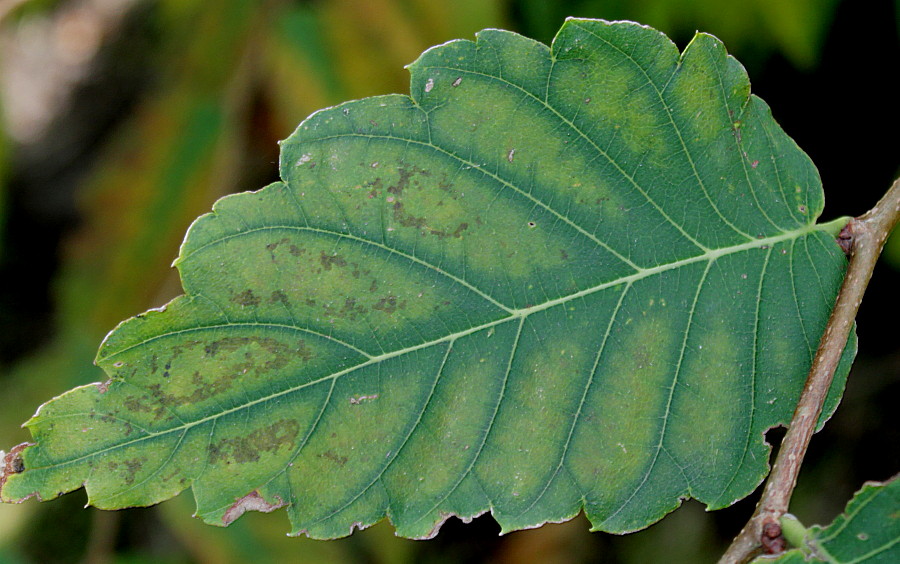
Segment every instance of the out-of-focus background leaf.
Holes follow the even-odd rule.
[[[606,19],[632,19],[679,36],[691,35],[696,29],[707,32],[725,40],[730,52],[743,54],[742,62],[761,63],[777,53],[796,67],[806,69],[814,66],[821,51],[822,43],[832,21],[838,0],[745,0],[733,2],[713,0],[577,0],[570,2],[559,2],[539,0],[518,0],[514,5],[518,7],[522,23],[529,28],[534,38],[549,43],[556,29],[549,24],[574,13],[584,17],[600,17]]]
[[[900,114],[887,85],[900,60],[897,0],[631,0],[538,1],[532,0],[18,0],[0,5],[0,383],[0,447],[29,439],[18,427],[42,401],[73,386],[104,378],[91,362],[101,338],[120,320],[167,301],[180,291],[174,271],[168,268],[189,223],[225,193],[261,188],[277,175],[277,144],[310,112],[349,99],[408,90],[407,65],[429,46],[500,26],[547,42],[566,16],[637,20],[664,31],[683,47],[696,29],[713,33],[748,67],[754,91],[771,105],[777,120],[811,156],[821,171],[828,201],[824,218],[864,212],[900,170],[896,147],[880,138],[900,126]],[[754,498],[710,515],[692,501],[648,531],[624,537],[588,533],[585,519],[502,536],[488,515],[468,525],[451,522],[430,542],[401,541],[384,523],[333,543],[284,538],[283,514],[247,514],[226,529],[210,528],[193,519],[188,495],[152,508],[106,513],[83,508],[84,494],[78,491],[52,503],[0,507],[0,562],[487,562],[712,562],[750,514]],[[900,384],[895,287],[900,283],[900,240],[895,237],[875,276],[859,318],[860,353],[838,414],[815,439],[791,510],[805,522],[825,522],[838,513],[859,482],[886,479],[900,469],[895,401]]]

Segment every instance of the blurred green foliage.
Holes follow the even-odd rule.
[[[710,33],[723,40],[731,53],[740,53],[739,59],[743,62],[762,59],[778,51],[800,69],[811,67],[816,61],[838,0],[743,0],[728,2],[713,0],[582,0],[571,2],[536,0],[517,0],[512,3],[521,15],[528,34],[544,42],[549,42],[563,17],[574,15],[608,19],[631,19],[664,31],[671,37],[689,38],[698,30]]]
[[[6,180],[8,172],[8,143],[3,125],[3,112],[2,103],[0,103],[0,259],[2,259],[4,247],[4,236],[5,230],[7,190],[6,185]]]
[[[17,428],[44,399],[71,387],[104,378],[91,362],[102,338],[118,321],[169,300],[181,290],[174,271],[168,268],[189,223],[225,193],[260,188],[277,175],[277,146],[309,112],[353,98],[408,90],[408,73],[402,68],[428,47],[490,27],[508,28],[548,43],[566,16],[640,20],[683,42],[698,29],[715,34],[749,67],[777,53],[800,69],[815,65],[838,0],[577,0],[569,2],[534,0],[326,0],[160,0],[144,2],[141,22],[155,39],[145,72],[149,85],[112,130],[105,133],[97,159],[80,163],[85,172],[77,192],[80,226],[63,241],[54,283],[55,314],[46,344],[0,372],[3,396],[0,412],[0,446],[7,447],[30,438]],[[210,528],[189,517],[191,501],[186,495],[155,508],[100,515],[96,510],[74,510],[84,502],[78,491],[51,505],[0,506],[0,563],[93,561],[98,562],[446,562],[450,561],[543,562],[696,562],[713,560],[723,547],[707,514],[694,502],[646,532],[620,539],[588,534],[584,520],[517,533],[499,540],[487,516],[462,529],[460,535],[485,544],[464,548],[447,540],[456,530],[450,522],[439,538],[426,544],[397,539],[385,522],[341,541],[323,542],[285,538],[273,523],[284,515],[247,514],[227,529]],[[6,22],[40,16],[67,3],[62,0],[31,0]],[[0,229],[9,197],[3,179],[10,152],[0,132]],[[48,534],[70,539],[51,552],[41,547]],[[900,243],[895,236],[891,243],[900,265]]]

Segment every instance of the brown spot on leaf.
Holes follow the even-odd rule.
[[[424,217],[417,217],[406,212],[402,202],[395,202],[393,205],[393,215],[395,220],[403,227],[414,227],[420,229],[426,226],[427,222]]]
[[[223,461],[227,463],[240,463],[255,462],[259,460],[261,452],[275,452],[283,446],[292,446],[299,432],[299,425],[295,419],[282,419],[270,425],[255,430],[244,436],[221,439],[214,445],[210,445],[208,453],[209,463],[213,464]]]
[[[383,184],[381,178],[377,178],[373,181],[369,182],[365,184],[365,187],[369,188],[368,194],[368,198],[371,199],[377,198],[383,191]]]
[[[33,445],[35,443],[22,443],[10,449],[10,452],[6,453],[0,462],[0,488],[1,493],[3,486],[10,475],[21,473],[25,471],[25,467],[24,462],[21,456],[21,452],[26,448]]]
[[[271,512],[285,505],[284,501],[279,497],[275,495],[274,503],[269,503],[261,496],[256,489],[248,494],[236,500],[224,513],[222,519],[222,524],[227,525],[233,522],[247,511],[258,511],[266,513]]]
[[[236,295],[231,298],[231,301],[240,305],[243,307],[249,307],[247,306],[255,307],[260,304],[260,298],[254,295],[251,289],[248,289]]]
[[[330,312],[335,316],[343,318],[347,318],[353,321],[360,315],[363,315],[369,311],[366,308],[357,304],[356,299],[347,297],[342,308],[336,312]]]
[[[424,176],[430,176],[429,172],[416,166],[409,167],[400,165],[402,166],[398,166],[398,173],[400,177],[396,185],[389,186],[387,190],[390,193],[399,196],[403,193],[405,189],[409,187],[411,178],[417,174]]]
[[[272,292],[268,300],[269,303],[281,303],[285,305],[289,305],[289,301],[287,296],[282,290],[277,290]]]
[[[155,383],[146,388],[150,396],[130,396],[125,404],[130,410],[152,412],[157,420],[170,413],[170,408],[203,401],[230,390],[235,381],[249,373],[260,375],[283,368],[294,359],[310,360],[315,356],[303,340],[298,340],[294,346],[272,338],[250,337],[227,337],[205,343],[203,350],[205,358],[217,360],[203,368],[204,372],[194,371],[189,378],[193,388],[181,394],[169,393],[169,383]],[[170,377],[171,362],[166,362],[164,377]],[[194,348],[204,343],[198,341],[188,344],[186,348]],[[188,375],[182,374],[181,380]]]
[[[142,412],[149,413],[153,411],[153,409],[147,405],[144,400],[149,399],[147,396],[136,397],[138,396],[128,396],[122,403],[129,412]]]
[[[125,485],[129,485],[133,484],[136,478],[136,474],[140,471],[143,465],[147,461],[146,457],[139,457],[131,459],[125,460],[121,462],[110,461],[107,466],[110,472],[119,474]]]
[[[335,254],[330,255],[322,251],[320,255],[319,263],[320,263],[326,271],[331,271],[333,266],[341,267],[345,267],[348,262],[339,255]]]
[[[354,279],[359,279],[361,276],[370,274],[371,271],[369,269],[361,268],[359,264],[354,262],[350,264],[353,268],[351,274]]]
[[[319,455],[319,457],[325,458],[334,462],[339,466],[343,466],[348,462],[348,457],[344,456],[339,456],[330,450],[326,451]]]
[[[373,309],[381,311],[389,315],[393,314],[398,309],[404,309],[406,306],[406,300],[399,300],[397,296],[389,295],[388,296],[379,300],[373,307]]]
[[[276,242],[270,243],[266,245],[266,249],[271,252],[275,251],[280,245],[284,244],[289,242],[289,239],[285,238],[282,238],[282,239]]]

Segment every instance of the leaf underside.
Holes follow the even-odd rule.
[[[776,559],[756,559],[755,563],[776,562],[780,564],[814,562],[845,563],[892,564],[900,560],[900,479],[896,476],[884,483],[868,482],[858,491],[847,505],[845,512],[827,527],[813,526],[807,531],[801,547],[789,550]]]
[[[225,525],[247,510],[287,509],[293,534],[335,538],[388,516],[402,537],[430,538],[450,514],[467,519],[490,510],[505,532],[568,519],[584,510],[596,530],[626,532],[648,526],[690,496],[719,509],[749,494],[767,474],[765,430],[789,420],[847,263],[832,237],[844,222],[816,225],[824,200],[814,165],[773,120],[765,103],[750,94],[746,73],[715,38],[699,33],[682,54],[662,33],[633,23],[569,19],[550,48],[510,32],[485,29],[475,42],[458,40],[429,50],[410,66],[412,94],[362,99],[314,113],[281,146],[281,183],[223,199],[192,225],[176,262],[187,295],[123,323],[107,337],[97,358],[112,380],[72,390],[44,405],[28,424],[37,444],[20,452],[25,471],[4,475],[2,499],[49,498],[85,485],[91,504],[104,509],[153,504],[192,487],[200,518]],[[851,339],[825,411],[827,417],[837,404],[856,343]]]

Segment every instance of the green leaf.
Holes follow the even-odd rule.
[[[467,519],[490,510],[505,532],[571,518],[583,509],[596,530],[623,532],[646,527],[691,496],[719,509],[750,493],[768,472],[764,431],[789,420],[847,263],[833,238],[846,220],[815,225],[824,202],[819,177],[808,157],[778,128],[764,102],[750,95],[746,73],[714,37],[698,34],[683,54],[660,32],[635,24],[571,19],[550,48],[507,31],[485,30],[473,41],[455,41],[429,50],[411,65],[412,94],[370,98],[319,111],[282,144],[281,181],[256,192],[225,197],[191,227],[177,262],[186,296],[123,323],[108,336],[97,357],[111,381],[73,390],[46,404],[28,424],[37,445],[12,452],[2,488],[2,499],[49,498],[84,485],[92,505],[109,508],[156,503],[192,487],[201,519],[225,525],[247,510],[287,509],[293,533],[331,539],[389,516],[401,536],[429,538],[450,514]],[[852,338],[824,414],[834,411],[856,345]]]
[[[896,476],[885,483],[867,482],[848,504],[844,513],[836,518],[832,524],[826,527],[814,526],[807,530],[800,530],[795,539],[788,535],[788,530],[793,530],[796,519],[788,515],[782,519],[792,520],[785,528],[785,536],[798,547],[782,554],[776,559],[757,559],[756,562],[776,562],[781,563],[798,562],[825,562],[836,564],[863,563],[894,563],[900,561],[900,486],[900,479]]]

